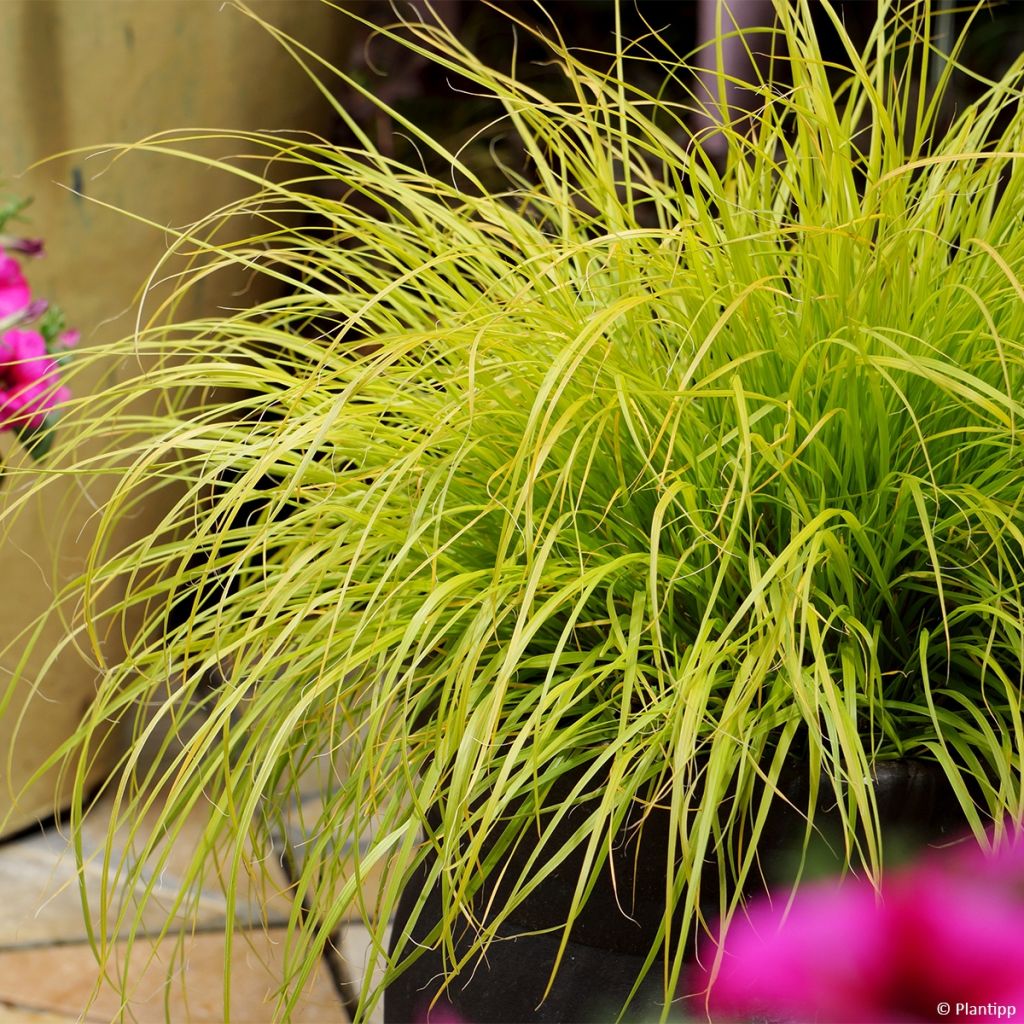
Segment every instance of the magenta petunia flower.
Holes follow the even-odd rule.
[[[712,983],[712,968],[719,945],[706,943],[698,967],[687,981],[689,993],[706,993],[708,1016],[716,1022],[764,1019],[775,1021],[892,1024],[931,1021],[991,1021],[1008,1019],[1012,1009],[1024,1015],[1024,842],[1006,843],[995,854],[985,854],[973,841],[930,855],[887,878],[879,893],[863,879],[801,887],[786,914],[787,895],[754,901],[744,916],[737,916],[725,935],[720,971]]]
[[[1017,839],[1002,843],[995,852],[985,852],[973,840],[933,855],[897,874],[887,883],[884,925],[896,939],[899,975],[894,983],[906,998],[912,998],[921,1016],[912,1019],[932,1019],[935,1005],[947,1000],[953,1007],[947,1019],[1006,1019],[1006,1014],[955,1013],[957,1003],[973,1007],[993,1005],[1015,1006],[1024,1015],[1024,844]]]
[[[0,429],[12,429],[23,426],[32,429],[41,427],[52,408],[71,397],[68,389],[60,385],[59,368],[57,361],[47,353],[44,339],[37,331],[10,329],[0,339]]]
[[[870,885],[851,881],[804,886],[786,913],[787,894],[753,902],[744,916],[735,918],[726,935],[720,970],[710,991],[708,1009],[712,1020],[745,1020],[763,1013],[780,1020],[867,1021],[887,995],[890,951],[886,936],[878,927],[877,895]],[[690,991],[706,990],[717,950],[715,943],[706,944]]]
[[[30,304],[30,289],[17,262],[0,247],[0,320],[22,311]]]

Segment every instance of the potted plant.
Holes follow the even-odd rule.
[[[210,823],[192,868],[197,885],[223,843],[229,887],[269,848],[289,792],[312,763],[328,764],[321,817],[309,838],[296,887],[289,975],[276,1012],[285,1019],[338,921],[355,904],[372,923],[377,956],[389,962],[383,986],[364,985],[362,1015],[381,997],[456,1006],[500,952],[537,930],[545,952],[514,957],[541,1020],[551,980],[586,965],[573,929],[601,927],[589,905],[642,910],[649,925],[620,1002],[650,983],[665,1008],[678,994],[692,940],[715,916],[735,914],[782,831],[805,851],[827,818],[845,870],[880,877],[894,805],[932,793],[918,823],[934,836],[961,819],[980,836],[990,821],[1021,811],[1022,463],[1024,332],[1020,61],[947,123],[943,104],[959,64],[933,49],[929,8],[881,5],[865,55],[852,46],[831,6],[821,5],[847,50],[835,67],[823,60],[809,5],[778,5],[786,77],[753,83],[763,105],[751,128],[720,125],[730,153],[721,172],[689,129],[684,61],[669,52],[635,57],[621,38],[607,69],[585,61],[557,36],[548,41],[573,98],[561,103],[480,61],[438,20],[387,34],[504,104],[504,130],[525,162],[497,192],[424,130],[386,110],[449,170],[440,177],[384,156],[349,117],[355,147],[269,134],[240,138],[257,159],[221,162],[257,189],[249,200],[179,233],[176,249],[197,261],[182,290],[239,265],[283,283],[279,297],[193,322],[176,322],[173,301],[152,312],[121,349],[145,368],[78,402],[74,431],[111,436],[107,460],[65,470],[124,474],[103,522],[130,515],[138,493],[169,480],[182,495],[154,535],[115,551],[101,538],[86,577],[77,643],[145,613],[126,659],[106,667],[92,714],[66,749],[79,774],[117,723],[134,719],[136,736],[116,783],[115,827],[158,804],[160,821],[134,860],[110,867],[110,885],[134,884],[185,815],[208,806]],[[145,764],[139,755],[160,722],[199,721],[181,747]],[[629,60],[658,61],[668,85],[653,97],[629,86]],[[203,160],[185,132],[144,143],[151,152]],[[243,243],[223,242],[217,228],[232,213],[258,223]],[[93,596],[128,582],[113,613],[99,613]],[[140,393],[160,395],[159,416],[131,412]],[[552,918],[548,893],[568,872],[571,886]],[[610,976],[605,962],[574,990],[598,991]],[[371,906],[360,884],[375,869],[385,878]],[[424,964],[431,987],[396,995]],[[315,55],[281,37],[312,70]],[[100,919],[101,937],[126,922]],[[287,175],[262,177],[268,158]],[[402,905],[389,948],[384,930]]]

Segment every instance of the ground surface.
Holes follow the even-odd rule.
[[[101,983],[84,921],[74,861],[65,829],[53,823],[0,844],[0,1024],[52,1024],[79,1021],[107,1024],[115,1018],[122,1003],[114,985]],[[182,883],[175,870],[183,871],[197,844],[200,824],[195,820],[179,835],[144,916],[127,971],[130,995],[127,1020],[156,1024],[168,1019],[177,1024],[211,1024],[223,1021],[223,983],[225,898],[213,885],[198,896],[195,931],[178,947],[176,937],[158,938]],[[232,966],[231,1020],[240,1024],[269,1024],[273,1019],[273,996],[283,981],[285,927],[291,908],[287,879],[277,865],[268,865],[269,880],[244,896],[235,907],[245,927],[238,932],[230,954]],[[298,1024],[344,1024],[347,1018],[327,964],[323,965],[291,1019]],[[105,825],[102,806],[85,826],[86,886],[98,896]],[[360,977],[367,950],[367,931],[360,922],[346,923],[337,941],[345,972],[352,978]],[[124,942],[118,945],[113,963],[124,970]]]

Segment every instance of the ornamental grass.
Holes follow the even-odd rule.
[[[105,453],[77,459],[69,447],[45,475],[117,476],[115,497],[95,512],[100,529],[67,636],[101,665],[97,699],[75,736],[50,758],[76,777],[75,824],[86,807],[88,766],[116,728],[135,736],[107,790],[136,853],[106,861],[106,898],[90,907],[100,957],[142,914],[115,894],[155,882],[172,837],[191,813],[208,821],[174,912],[188,919],[204,881],[222,877],[232,897],[269,856],[302,779],[319,770],[323,809],[304,840],[276,1018],[286,1020],[338,924],[354,912],[366,918],[389,981],[417,951],[401,939],[388,959],[383,932],[410,870],[430,854],[447,909],[433,936],[445,950],[467,924],[483,950],[499,924],[575,848],[586,857],[563,940],[629,809],[665,807],[672,816],[664,923],[646,961],[671,998],[683,977],[686,938],[711,926],[700,896],[710,871],[725,882],[715,914],[735,914],[744,882],[759,873],[757,838],[789,764],[810,778],[805,844],[822,802],[839,803],[845,865],[877,881],[885,861],[872,782],[878,762],[911,757],[938,763],[978,838],[993,821],[1024,817],[1022,691],[1024,639],[1024,203],[1022,59],[996,80],[971,72],[980,97],[949,114],[960,48],[939,52],[929,5],[880,3],[866,51],[855,47],[829,4],[779,3],[777,29],[748,38],[749,47],[774,52],[771,73],[753,83],[758,115],[724,124],[725,165],[708,157],[692,124],[689,57],[664,50],[656,30],[637,42],[618,37],[607,60],[579,53],[551,27],[542,34],[562,81],[558,99],[477,58],[438,19],[382,31],[501,106],[487,131],[524,157],[504,163],[501,187],[480,180],[472,160],[385,108],[441,174],[384,155],[331,93],[342,72],[267,25],[318,82],[355,140],[350,146],[293,133],[229,133],[240,155],[215,162],[203,155],[204,131],[167,132],[125,148],[124,160],[199,160],[250,183],[249,197],[181,230],[150,283],[170,277],[170,297],[142,302],[136,331],[95,357],[124,360],[106,390],[73,399],[60,438],[103,438]],[[240,271],[277,288],[267,301],[232,293],[216,315],[183,323],[174,313],[180,296]],[[572,803],[596,797],[595,809],[565,847],[549,841],[567,805],[536,825],[555,780],[573,775]],[[505,902],[478,914],[471,897],[514,845],[536,850]],[[175,496],[158,530],[131,545],[113,545],[113,527],[161,487]],[[841,61],[824,60],[814,19],[824,18],[845,49]],[[130,621],[124,658],[104,658],[103,642]],[[633,64],[665,79],[653,94],[631,85]],[[381,996],[367,968],[363,1016]],[[385,879],[372,899],[361,883],[374,870]]]

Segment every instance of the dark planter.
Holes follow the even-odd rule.
[[[669,815],[668,811],[649,813],[641,832],[624,830],[630,838],[617,845],[574,927],[559,971],[548,995],[543,996],[561,939],[560,933],[530,934],[564,925],[580,871],[582,856],[568,857],[499,929],[500,940],[450,984],[430,1017],[427,1008],[440,989],[444,962],[440,949],[428,949],[386,990],[384,1005],[385,1024],[407,1024],[441,1019],[452,1010],[467,1024],[598,1022],[617,1016],[635,984],[663,917]],[[875,779],[881,827],[910,843],[923,845],[954,834],[963,828],[963,817],[942,772],[933,764],[908,760],[880,764]],[[794,768],[782,788],[791,802],[775,800],[759,845],[760,866],[769,887],[791,881],[791,850],[803,838],[805,822],[795,807],[806,806],[807,783],[804,773]],[[656,967],[631,1003],[628,1018],[652,1019],[663,1007],[661,972]],[[393,923],[393,937],[406,932],[411,911],[427,885],[429,865],[423,865],[405,888]],[[441,915],[441,895],[435,888],[411,932],[413,941],[422,945]],[[717,903],[713,871],[706,872],[704,908],[713,920]],[[475,905],[502,904],[503,884],[484,886]],[[592,805],[580,805],[567,814],[563,825],[566,835],[592,811]],[[824,806],[818,812],[815,825],[826,830],[840,821],[835,808]],[[529,851],[518,850],[510,856],[509,875],[515,878],[525,865]],[[635,893],[626,917],[618,902]],[[456,951],[469,950],[472,939],[466,935]],[[575,779],[565,779],[566,793]],[[612,889],[612,869],[619,885]]]

